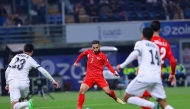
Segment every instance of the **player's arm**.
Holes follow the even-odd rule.
[[[6,83],[8,86],[8,81],[7,81],[10,70],[10,67],[8,66],[5,72],[5,75]]]
[[[76,63],[78,63],[84,56],[88,55],[88,50],[85,51],[80,54],[75,62]]]
[[[13,58],[9,64],[5,72],[6,85],[7,83],[8,85],[8,81],[7,81],[10,70],[10,69],[15,62],[16,60],[16,56],[14,57]]]
[[[110,71],[111,72],[114,74],[116,74],[117,73],[111,65],[108,60],[106,55],[104,55],[103,58],[104,63],[106,66]]]
[[[142,49],[141,45],[141,41],[137,41],[139,42],[136,42],[134,49],[134,51],[130,53],[130,54],[125,61],[121,64],[117,66],[117,70],[121,70],[120,69],[125,67],[134,60],[141,54]]]
[[[51,75],[46,71],[48,70],[46,70],[42,67],[32,58],[30,58],[30,61],[29,61],[32,67],[35,68],[42,73],[45,77],[51,81],[53,85],[55,85],[56,88],[60,88],[59,84],[55,81]]]
[[[168,59],[169,59],[171,67],[172,72],[171,73],[170,71],[171,75],[175,75],[176,63],[175,59],[172,53],[172,51],[169,45],[168,48],[167,54],[166,54]]]

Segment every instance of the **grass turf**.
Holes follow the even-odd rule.
[[[55,99],[56,100],[52,100],[49,96],[46,95],[46,101],[43,100],[43,98],[37,95],[32,98],[36,101],[34,101],[35,109],[77,109],[77,104],[78,92],[60,92],[56,93],[51,93],[51,94]],[[89,108],[96,109],[140,109],[140,107],[134,106],[128,104],[124,105],[121,105],[117,103],[111,98],[102,91],[89,91],[86,93],[86,97],[83,109]],[[190,109],[190,87],[186,87],[184,88],[165,88],[167,96],[167,100],[170,105],[171,105],[176,109]],[[9,96],[0,96],[0,109],[11,109],[10,107]],[[120,91],[116,91],[116,95],[121,99],[124,92],[124,90],[123,89],[121,94],[120,96]]]

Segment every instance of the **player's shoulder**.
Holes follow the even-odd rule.
[[[135,43],[135,47],[136,47],[142,44],[143,42],[141,39],[140,41],[136,41]]]

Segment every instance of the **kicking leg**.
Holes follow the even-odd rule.
[[[113,98],[115,101],[121,104],[127,104],[125,102],[118,98],[117,97],[115,94],[114,90],[110,90],[109,86],[104,87],[102,88],[106,94]]]
[[[124,97],[124,101],[130,104],[143,107],[148,107],[152,109],[158,109],[154,107],[156,107],[155,103],[145,100],[141,98],[137,97],[131,95],[126,92],[125,91]]]
[[[82,109],[83,104],[85,100],[85,94],[89,88],[89,86],[87,84],[83,83],[82,82],[80,89],[78,99],[78,109]]]

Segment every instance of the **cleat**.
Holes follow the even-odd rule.
[[[35,100],[31,99],[28,101],[29,109],[34,109],[33,101]]]
[[[117,102],[124,105],[125,104],[127,103],[125,102],[119,98],[117,98],[116,102]]]
[[[157,102],[153,104],[155,104],[155,105],[153,109],[159,109],[159,104]]]

